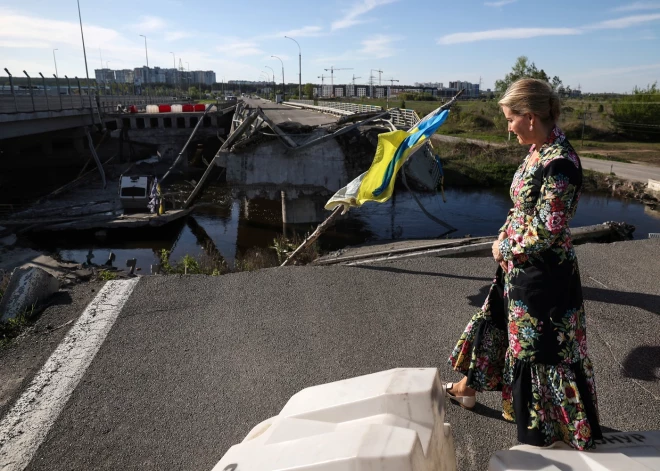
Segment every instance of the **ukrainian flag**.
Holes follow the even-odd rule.
[[[368,201],[373,201],[381,203],[387,201],[392,195],[397,173],[408,158],[415,150],[434,134],[447,118],[450,110],[445,110],[422,121],[414,128],[408,131],[399,130],[380,134],[374,159],[368,171],[362,174],[336,193],[325,205],[325,209],[331,210],[340,205],[344,207],[343,214],[351,207],[358,207]]]

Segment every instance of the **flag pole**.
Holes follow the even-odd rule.
[[[313,243],[320,237],[322,233],[330,227],[334,221],[341,213],[344,206],[340,204],[332,211],[329,217],[320,224],[313,233],[306,238],[301,244],[280,266],[281,267],[287,266],[294,260],[296,256]],[[462,88],[454,97],[446,103],[427,115],[422,121],[429,119],[434,116],[451,107],[459,96],[465,91]]]
[[[295,257],[306,248],[316,241],[320,236],[327,228],[331,226],[335,219],[341,214],[343,206],[339,204],[333,211],[329,217],[319,225],[313,233],[306,238],[303,242],[280,266],[283,267],[287,265],[294,260]]]

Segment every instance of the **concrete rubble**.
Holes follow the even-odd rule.
[[[2,315],[0,322],[5,322],[31,310],[33,306],[44,301],[59,290],[60,284],[59,280],[49,273],[42,269],[34,266],[15,268],[0,304],[0,312]]]

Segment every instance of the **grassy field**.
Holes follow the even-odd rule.
[[[638,142],[627,140],[617,133],[611,121],[612,106],[610,102],[570,99],[562,102],[562,112],[559,124],[579,153],[602,159],[660,165],[660,142]],[[508,139],[507,124],[495,100],[472,100],[460,102],[454,106],[447,122],[440,128],[439,133],[459,137],[483,140],[498,143],[506,143]],[[439,101],[426,102],[406,101],[406,108],[415,110],[421,117],[439,106]],[[402,106],[401,100],[390,100],[390,106]],[[369,104],[385,105],[384,100],[370,100]],[[588,118],[583,124],[581,117],[584,111]],[[584,124],[584,141],[582,141],[583,133]],[[516,137],[511,135],[512,141]]]

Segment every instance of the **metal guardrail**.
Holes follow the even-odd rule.
[[[316,107],[311,100],[290,100],[288,103],[317,111],[342,115],[345,115],[358,113],[383,111],[383,107],[378,106],[337,102],[325,102],[321,101]],[[396,126],[408,129],[412,128],[418,124],[421,120],[415,111],[411,109],[405,109],[393,108],[388,110],[391,116],[392,123]]]
[[[314,106],[314,100],[302,100],[295,99],[291,100],[288,100],[289,102],[297,104],[310,105]]]

